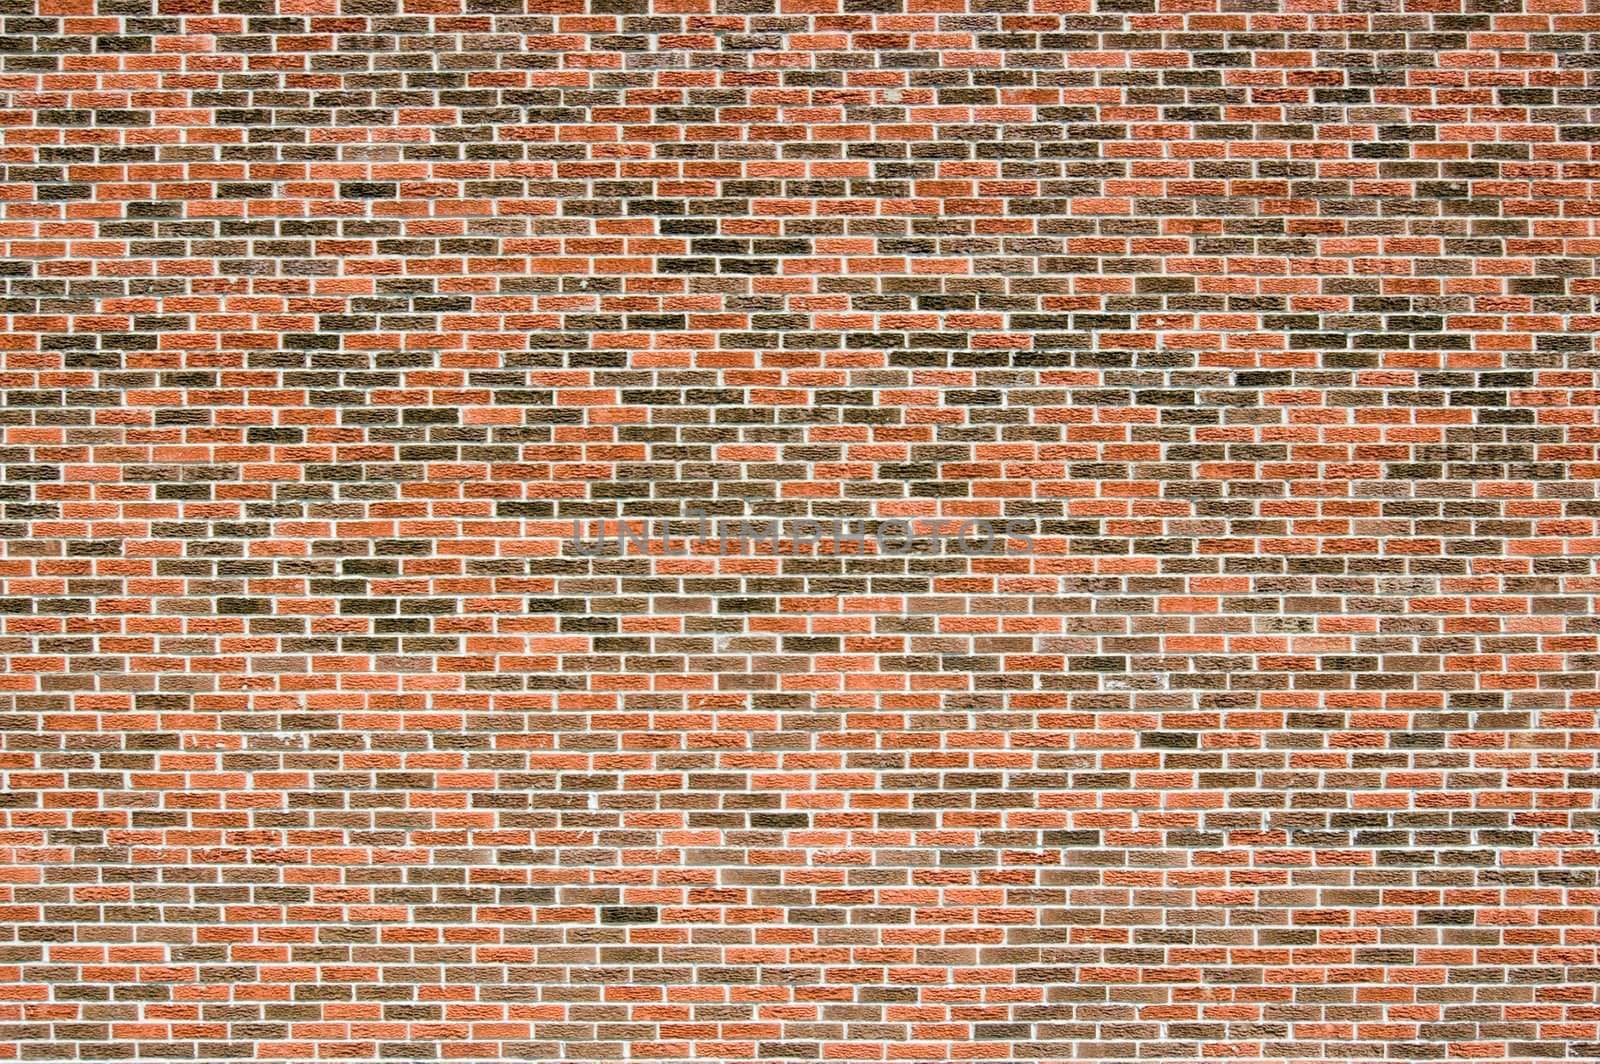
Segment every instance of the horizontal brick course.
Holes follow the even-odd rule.
[[[0,1061],[1531,1061],[1599,1059],[1600,530],[1599,15],[1582,0],[0,0]]]

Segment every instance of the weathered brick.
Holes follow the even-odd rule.
[[[1595,88],[1600,20],[1581,0],[1211,4],[1168,0],[10,0],[0,18],[0,1060],[618,1061],[1573,1060],[1600,1056],[1597,938],[1600,472]]]

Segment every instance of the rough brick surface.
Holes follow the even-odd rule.
[[[0,0],[0,774],[0,1059],[543,1061],[1543,1060],[1600,1058],[1598,797],[1600,376],[1600,11],[1591,0],[81,0]]]

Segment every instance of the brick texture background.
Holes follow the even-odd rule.
[[[701,1061],[1388,1060],[1600,1059],[1599,733],[1600,449],[1600,6],[1575,0],[0,0],[0,1059]],[[778,522],[774,538],[721,537],[742,519]],[[593,549],[620,522],[639,537],[621,553]]]

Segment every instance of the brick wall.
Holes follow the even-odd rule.
[[[1600,1058],[1598,677],[1600,14],[1589,0],[0,0],[0,1059],[700,1061],[1509,1060]]]

